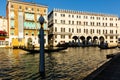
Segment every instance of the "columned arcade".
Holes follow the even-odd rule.
[[[74,42],[79,43],[85,45],[97,45],[101,43],[99,42],[103,42],[101,41],[106,42],[104,41],[105,39],[104,35],[94,36],[91,35],[90,37],[90,35],[86,36],[77,36],[75,35],[72,37],[73,41]]]

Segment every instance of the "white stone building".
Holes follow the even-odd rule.
[[[7,21],[6,17],[0,16],[0,30],[2,30],[7,32]]]
[[[7,29],[8,25],[7,27],[7,21],[6,17],[0,16],[0,47],[6,47],[8,44],[7,32],[8,30]]]
[[[56,46],[58,43],[63,42],[70,42],[75,41],[73,38],[73,37],[77,37],[78,39],[76,41],[81,43],[84,44],[90,43],[94,44],[98,44],[103,40],[104,42],[111,43],[116,43],[118,39],[119,33],[119,17],[116,15],[106,14],[96,13],[86,12],[78,11],[68,10],[58,9],[54,9],[49,13],[48,18],[48,26],[50,30],[49,33],[49,44],[53,46]]]

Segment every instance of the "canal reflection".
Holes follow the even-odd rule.
[[[65,51],[50,53],[45,53],[45,63],[46,69],[45,67],[46,74],[46,78],[45,80],[81,80],[89,74],[94,70],[107,61],[106,56],[108,54],[115,53],[119,51],[119,49],[114,49],[100,50],[99,48],[89,47],[83,48],[79,47],[81,48],[69,48],[67,49],[69,50]],[[9,80],[13,79],[14,80],[40,80],[39,71],[39,53],[35,54],[30,54],[22,50],[18,49],[2,49],[4,48],[0,49],[0,80],[2,79]]]

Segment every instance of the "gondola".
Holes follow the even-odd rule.
[[[44,50],[46,53],[57,52],[64,50],[65,50],[69,47],[59,47],[57,48],[52,48],[44,49]],[[21,49],[30,53],[39,53],[40,51],[41,50],[29,49],[25,48],[21,48]]]

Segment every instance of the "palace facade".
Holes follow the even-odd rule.
[[[38,37],[39,33],[40,25],[38,20],[41,14],[43,16],[45,20],[44,26],[44,30],[45,46],[49,45],[48,44],[48,23],[47,18],[48,6],[32,3],[26,2],[25,2],[10,0],[8,0],[7,3],[6,10],[6,14],[8,22],[8,31],[9,41],[9,45],[14,47],[21,46],[27,46],[27,44],[33,44],[37,47],[39,47],[39,39]]]
[[[50,30],[49,33],[49,43],[51,46],[55,46],[60,43],[69,42],[74,42],[74,41],[78,42],[82,44],[86,44],[90,43],[94,44],[98,44],[102,41],[109,43],[117,43],[120,31],[119,30],[120,25],[119,22],[119,17],[116,15],[106,14],[96,13],[88,12],[76,11],[70,10],[58,9],[54,9],[49,13],[48,18],[48,26]]]

